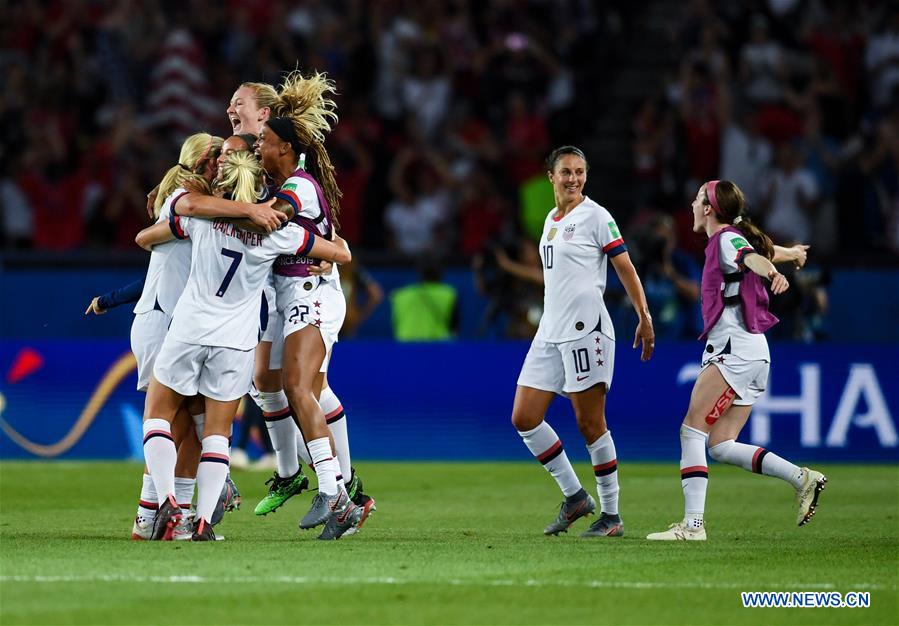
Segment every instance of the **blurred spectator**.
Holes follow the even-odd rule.
[[[652,316],[657,339],[693,339],[701,333],[702,328],[699,304],[701,269],[689,254],[678,247],[674,222],[670,216],[658,215],[650,220],[644,229],[634,237],[634,247],[635,264],[642,281]]]
[[[721,140],[721,156],[720,179],[733,181],[743,190],[748,204],[752,210],[761,200],[760,193],[763,180],[773,160],[773,150],[768,140],[759,133],[759,122],[757,112],[753,106],[747,104],[745,109],[736,117],[732,117],[729,98],[722,98],[720,110],[723,129]]]
[[[440,268],[434,260],[424,258],[419,265],[419,282],[397,289],[391,294],[392,316],[394,338],[399,341],[432,341],[447,340],[457,334],[459,325],[459,304],[455,288],[443,282]]]
[[[357,331],[379,306],[384,298],[383,288],[364,268],[360,267],[355,257],[352,262],[340,266],[341,285],[347,305],[345,319],[340,332],[341,337],[354,337]]]
[[[882,28],[870,37],[865,52],[865,68],[868,74],[868,83],[872,104],[878,108],[885,107],[896,94],[899,84],[899,8],[894,6],[889,12]]]
[[[439,255],[448,249],[451,236],[444,227],[451,218],[450,187],[451,179],[447,164],[438,153],[429,150],[419,151],[407,148],[395,157],[390,177],[391,189],[395,197],[385,211],[385,221],[391,237],[392,249],[406,256],[413,257],[424,254]]]
[[[812,220],[816,213],[819,199],[819,189],[813,174],[801,165],[801,156],[792,142],[783,142],[776,147],[775,166],[763,185],[763,194],[760,207],[764,220],[765,229],[777,243],[789,241],[815,244],[812,240]]]
[[[486,253],[484,263],[480,266],[476,265],[476,274],[479,292],[488,297],[490,301],[483,323],[485,329],[497,317],[501,315],[506,316],[504,336],[508,338],[521,339],[530,339],[535,335],[543,310],[543,269],[537,246],[530,240],[524,237],[519,239],[511,257],[504,247],[496,247]],[[492,255],[495,260],[490,264],[488,255]]]
[[[3,242],[5,247],[20,249],[31,247],[34,234],[33,209],[24,191],[20,186],[18,180],[21,169],[21,163],[17,160],[10,160],[7,164],[6,171],[0,180],[0,206],[2,210]]]
[[[445,123],[448,114],[451,95],[451,82],[445,68],[445,64],[439,49],[430,45],[410,52],[413,58],[412,69],[401,81],[402,102],[405,113],[414,120],[426,139],[433,140]]]
[[[751,17],[750,40],[742,49],[740,59],[740,79],[746,96],[756,104],[768,104],[779,103],[783,98],[784,84],[786,69],[783,50],[780,44],[770,38],[770,26],[766,16],[758,14]]]

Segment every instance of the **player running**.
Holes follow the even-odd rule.
[[[646,539],[703,541],[707,538],[703,517],[708,481],[708,471],[705,450],[717,461],[742,467],[748,471],[780,478],[795,487],[798,508],[797,523],[801,527],[814,516],[819,495],[828,481],[822,473],[806,468],[800,468],[763,448],[735,441],[748,419],[753,405],[766,389],[769,374],[770,356],[764,332],[779,321],[768,310],[769,298],[761,279],[769,279],[773,295],[778,295],[790,288],[787,279],[777,271],[772,262],[793,261],[799,266],[805,262],[805,245],[787,249],[774,246],[770,238],[743,215],[746,205],[743,193],[733,182],[714,180],[701,186],[692,204],[694,232],[708,235],[701,289],[704,329],[700,339],[706,339],[700,374],[694,385],[688,410],[680,431],[681,450],[681,480],[685,501],[684,520],[671,525],[666,531],[649,534]]]
[[[546,218],[540,245],[544,291],[544,313],[519,375],[511,420],[528,449],[555,479],[565,498],[556,520],[543,530],[547,536],[565,532],[574,521],[595,511],[595,502],[581,485],[556,433],[545,420],[546,411],[556,395],[568,396],[593,465],[602,514],[581,537],[623,536],[623,525],[618,508],[617,453],[604,414],[605,398],[612,381],[615,341],[611,319],[603,301],[608,260],[612,263],[639,317],[633,347],[642,342],[641,358],[645,361],[652,357],[655,336],[643,288],[613,217],[606,209],[582,194],[589,168],[584,152],[573,146],[563,146],[553,151],[547,159],[547,174],[553,186],[556,205]]]
[[[246,231],[225,220],[206,220],[178,215],[179,199],[173,200],[169,237],[192,239],[193,247],[190,273],[184,291],[175,309],[171,326],[157,358],[147,398],[144,427],[144,455],[158,492],[163,495],[152,538],[170,540],[181,515],[173,496],[175,454],[170,425],[184,398],[200,393],[206,398],[206,415],[197,480],[198,486],[197,511],[193,526],[193,541],[215,540],[210,520],[227,474],[229,458],[228,435],[240,398],[246,393],[252,377],[253,355],[259,332],[259,302],[268,271],[279,254],[298,253],[340,262],[351,259],[344,241],[329,242],[293,224],[267,235]],[[228,156],[221,179],[221,188],[232,193],[237,203],[251,203],[260,194],[261,169],[255,158],[245,151]],[[159,227],[147,237],[162,239]]]

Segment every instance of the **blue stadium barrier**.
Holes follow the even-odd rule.
[[[356,340],[337,344],[329,378],[347,411],[354,458],[402,460],[526,460],[530,457],[509,421],[517,374],[528,345],[521,342],[454,342],[431,344],[404,344]],[[5,341],[0,341],[0,426],[0,458],[140,458],[140,423],[144,396],[136,391],[133,361],[125,341]],[[742,439],[771,449],[794,461],[869,461],[892,462],[899,460],[899,387],[895,371],[899,347],[854,345],[774,345],[772,373],[767,396],[757,404]],[[606,410],[621,460],[660,460],[675,463],[679,457],[678,428],[687,404],[701,349],[701,344],[660,344],[652,361],[643,364],[624,338],[618,345],[613,385]],[[561,436],[572,459],[586,461],[586,453],[567,400],[557,399],[547,417]]]

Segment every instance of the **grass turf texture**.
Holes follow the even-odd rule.
[[[341,623],[394,624],[683,623],[791,624],[896,623],[899,569],[899,466],[822,466],[830,480],[813,523],[797,529],[792,488],[773,479],[718,465],[712,468],[707,515],[708,543],[645,542],[646,533],[661,530],[681,516],[682,502],[677,465],[623,464],[621,474],[624,539],[579,539],[587,524],[581,519],[566,536],[543,537],[541,528],[555,517],[561,498],[551,478],[536,464],[435,464],[359,463],[359,471],[379,507],[359,535],[334,542],[316,542],[317,531],[299,532],[296,522],[309,507],[309,494],[295,497],[277,512],[264,518],[254,516],[251,509],[264,494],[263,473],[234,472],[243,496],[243,510],[227,515],[219,529],[228,539],[214,544],[132,542],[129,537],[140,484],[140,466],[123,463],[77,463],[3,462],[0,473],[0,624],[124,624]],[[743,609],[739,591],[847,591],[871,589],[870,609]],[[583,472],[581,481],[595,494],[593,476]]]

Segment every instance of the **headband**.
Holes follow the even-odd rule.
[[[722,214],[717,200],[716,193],[716,188],[720,180],[714,180],[707,183],[707,189],[706,193],[710,204],[717,215],[718,216],[722,216]]]
[[[283,141],[290,143],[291,147],[298,156],[303,150],[303,145],[299,140],[296,135],[292,121],[286,117],[274,117],[265,122],[273,132]]]

